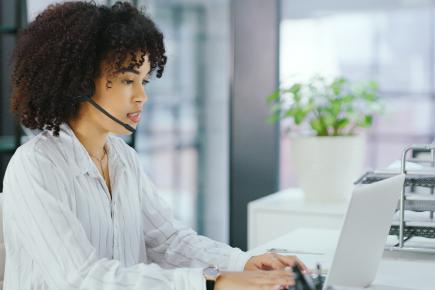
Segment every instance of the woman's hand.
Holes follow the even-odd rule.
[[[251,257],[247,262],[244,269],[245,271],[260,270],[282,270],[288,267],[298,266],[301,271],[306,271],[308,270],[304,263],[295,256],[287,256],[281,255],[274,253],[267,253],[265,254]]]
[[[286,287],[294,285],[294,280],[292,271],[285,271],[281,270],[279,271],[256,271],[234,272],[222,272],[216,282],[214,290],[279,290],[282,286]]]

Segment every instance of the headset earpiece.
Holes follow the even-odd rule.
[[[87,89],[89,97],[90,99],[95,93],[95,85],[93,81],[91,80],[88,81]]]
[[[83,86],[83,90],[84,94],[76,97],[75,98],[79,103],[89,101],[94,94],[95,92],[95,86],[93,81],[89,80],[88,82],[87,80]]]
[[[90,96],[84,95],[83,96],[79,96],[75,97],[76,100],[81,103],[81,102],[85,102],[90,100]]]

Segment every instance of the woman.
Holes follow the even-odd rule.
[[[148,98],[144,88],[153,72],[161,78],[166,61],[163,36],[149,18],[128,3],[117,3],[111,7],[101,6],[84,2],[68,2],[47,7],[21,34],[14,52],[12,78],[12,109],[21,123],[30,128],[44,131],[18,149],[9,163],[4,181],[5,202],[4,207],[4,228],[6,252],[5,290],[50,289],[207,289],[270,289],[292,284],[293,279],[285,267],[297,264],[304,267],[296,258],[269,254],[251,257],[239,250],[198,235],[173,219],[168,208],[163,204],[146,175],[142,173],[136,152],[113,134],[127,134],[134,130],[140,119],[142,107]],[[223,272],[211,274],[207,266],[213,264]],[[274,271],[248,271],[265,269]]]

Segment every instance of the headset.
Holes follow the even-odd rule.
[[[88,87],[89,93],[86,95],[82,95],[75,98],[80,102],[84,102],[88,101],[89,102],[98,110],[104,114],[112,120],[120,125],[132,133],[135,133],[136,129],[131,126],[128,124],[123,122],[114,116],[102,107],[92,99],[92,95],[93,96],[95,91],[95,87],[94,83],[90,80]]]

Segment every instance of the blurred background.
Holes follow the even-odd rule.
[[[318,73],[333,76],[344,75],[352,81],[371,80],[378,82],[381,96],[386,105],[386,114],[381,118],[376,118],[372,127],[366,131],[367,149],[365,168],[380,168],[399,158],[404,145],[412,143],[431,143],[435,136],[434,111],[435,0],[375,0],[357,1],[335,0],[157,0],[141,1],[129,1],[146,9],[165,35],[168,61],[163,78],[150,82],[148,93],[150,97],[136,135],[125,139],[139,153],[144,169],[160,190],[161,194],[173,207],[175,216],[204,235],[246,249],[247,202],[286,188],[296,186],[294,169],[290,148],[291,139],[285,132],[284,124],[267,124],[266,119],[270,112],[265,98],[290,77],[297,75],[303,79]],[[58,1],[38,0],[2,0],[0,18],[0,180],[14,151],[24,140],[25,133],[9,112],[10,76],[9,61],[18,32],[49,4]],[[109,6],[115,1],[95,1]]]
[[[373,1],[303,1],[283,0],[280,12],[280,54],[279,58],[280,80],[284,81],[296,74],[309,77],[316,73],[328,75],[343,75],[352,80],[374,80],[380,85],[380,93],[386,107],[386,114],[376,120],[373,126],[367,133],[367,150],[366,167],[373,168],[384,167],[400,157],[404,144],[430,143],[434,140],[435,128],[434,119],[429,118],[435,114],[434,91],[434,73],[435,1],[421,1],[415,0],[405,1],[389,0]],[[280,188],[286,188],[294,183],[291,157],[288,150],[290,139],[286,134],[281,137],[281,177]]]

